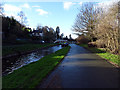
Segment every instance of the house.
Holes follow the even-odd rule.
[[[34,30],[31,32],[32,36],[39,36],[37,37],[41,36],[42,38],[43,34],[43,33],[41,29],[39,30]]]

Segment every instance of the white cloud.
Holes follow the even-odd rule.
[[[27,19],[28,22],[30,22],[30,19]]]
[[[68,10],[71,6],[75,4],[76,3],[70,2],[64,2],[64,9]]]
[[[17,12],[21,11],[21,8],[18,7],[13,5],[8,4],[4,4],[3,9],[4,7],[5,12],[8,11],[13,12]]]
[[[44,9],[36,9],[37,12],[39,12],[39,15],[43,15],[48,14],[48,12],[43,10]]]
[[[17,20],[19,21],[20,18],[16,15],[21,11],[21,8],[18,7],[10,4],[5,4],[3,5],[4,11],[4,15],[7,16],[11,17],[12,16]]]
[[[83,2],[79,2],[79,5],[82,5]]]
[[[26,3],[21,6],[21,7],[26,8],[30,8],[29,4]]]
[[[111,7],[111,5],[119,1],[117,0],[112,0],[108,1],[105,1],[98,3],[98,7],[100,7],[104,9],[107,9]]]
[[[36,5],[34,6],[31,7],[41,7]]]
[[[5,13],[5,15],[11,17],[11,16],[15,18],[15,19],[19,21],[20,19],[20,17],[16,15],[18,14],[13,12],[12,12],[10,13]]]

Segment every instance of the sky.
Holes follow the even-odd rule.
[[[47,2],[43,2],[42,0],[35,1],[37,0],[29,0],[19,1],[17,2],[13,0],[5,0],[2,2],[4,9],[4,14],[7,16],[12,16],[18,20],[19,21],[18,13],[22,10],[27,18],[27,22],[28,20],[27,26],[32,27],[30,28],[35,28],[39,25],[51,27],[55,30],[58,25],[60,29],[60,33],[64,33],[64,36],[69,36],[71,33],[72,37],[72,38],[76,38],[77,36],[72,33],[74,33],[71,29],[74,24],[76,17],[79,12],[79,10],[84,3],[89,1],[91,0],[79,0],[75,1],[75,0],[66,1],[60,0],[62,1],[50,0],[52,1],[44,0]],[[112,1],[119,1],[117,0],[93,0],[91,1],[97,3],[98,6],[105,7],[110,4],[114,2]]]

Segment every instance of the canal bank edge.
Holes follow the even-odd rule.
[[[46,77],[43,78],[39,85],[36,86],[36,89],[41,88],[43,88],[41,86],[42,84],[47,78],[50,74],[51,73],[54,71],[63,60],[70,50],[71,46],[69,46],[69,49],[65,56],[61,59],[57,65],[53,68],[54,69],[50,71],[46,76]],[[47,88],[47,87],[46,86],[46,88]]]
[[[12,74],[4,77],[3,78],[3,89],[8,88],[17,88],[21,87],[22,88],[27,88],[25,87],[30,88],[36,88],[36,87],[43,79],[44,78],[49,74],[47,73],[50,73],[56,66],[57,68],[57,66],[65,56],[65,54],[66,56],[69,50],[70,50],[70,46],[68,47],[66,47],[61,49],[57,51],[56,52],[44,57],[40,60],[41,61],[37,63],[33,63],[29,65],[28,66],[18,70],[15,71],[17,72],[10,73]],[[38,73],[38,72],[35,71],[37,70],[33,70],[34,68],[40,67],[42,66],[40,65],[45,66],[47,65],[48,66],[43,69],[45,70],[41,69],[40,70],[42,70],[42,71]],[[34,77],[35,78],[31,78],[28,76],[33,75]],[[48,62],[52,60],[51,59],[53,60],[49,66],[49,63]],[[54,57],[58,56],[57,58],[59,59],[54,58]],[[62,57],[59,58],[59,56],[61,56],[62,54]],[[26,70],[30,70],[29,72]],[[44,74],[41,72],[45,72]],[[26,74],[28,75],[26,78]],[[11,80],[13,80],[12,82],[11,84]],[[36,67],[33,68],[33,66],[34,66]],[[33,73],[34,74],[30,74],[32,73]],[[40,78],[39,75],[41,76]],[[19,77],[14,77],[17,76]],[[21,79],[19,78],[22,77]],[[46,58],[50,58],[48,59]],[[47,59],[47,61],[45,60]],[[52,63],[52,67],[51,65]],[[50,68],[51,66],[51,70]],[[39,68],[37,69],[39,70]],[[47,72],[46,70],[47,68]],[[33,72],[30,71],[32,70],[32,71]],[[39,78],[38,80],[38,76]],[[25,78],[25,82],[24,80]],[[22,87],[21,85],[22,83]],[[41,65],[40,64],[41,62]],[[32,68],[31,67],[32,65]],[[34,80],[31,80],[32,79]]]
[[[47,48],[59,45],[59,44],[55,45],[52,45],[40,48],[36,49],[23,52],[16,52],[16,53],[3,56],[2,55],[2,59],[8,58],[12,57],[17,56],[28,54],[32,52],[33,52]]]

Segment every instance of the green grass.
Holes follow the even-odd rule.
[[[36,49],[44,47],[46,47],[51,46],[56,44],[25,44],[23,45],[9,46],[3,46],[2,49],[2,55],[5,56],[11,54],[15,54],[17,52],[24,52]]]
[[[80,44],[80,46],[88,48],[87,47],[89,46],[86,44]],[[79,45],[78,43],[77,45]]]
[[[101,57],[106,59],[120,66],[120,60],[118,55],[115,55],[107,52],[105,53],[98,53],[99,57],[100,55]]]
[[[112,54],[103,50],[104,49],[94,48],[89,48],[87,44],[82,44],[79,46],[81,46],[91,51],[91,52],[95,53],[101,57],[108,60],[108,61],[113,62],[113,63],[118,65],[119,67],[120,65],[120,59],[118,55]]]
[[[35,62],[32,63],[22,67],[23,68],[18,68],[20,69],[16,70],[12,73],[8,75],[3,77],[2,79],[3,83],[1,84],[3,84],[3,88],[35,88],[41,81],[44,77],[48,75],[48,73],[54,69],[57,64],[61,61],[68,52],[70,48],[70,46],[66,47],[65,47],[57,51],[56,52],[46,56],[40,59],[39,61]]]

